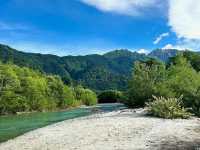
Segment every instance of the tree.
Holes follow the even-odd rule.
[[[129,100],[125,101],[128,106],[133,107],[139,107],[143,106],[147,101],[151,99],[152,95],[159,96],[157,97],[162,97],[165,99],[171,98],[172,99],[178,97],[183,96],[182,103],[181,101],[182,106],[187,108],[191,108],[193,113],[200,116],[200,74],[192,66],[184,56],[180,54],[172,59],[172,61],[166,70],[165,66],[163,64],[151,63],[139,62],[135,64],[135,68],[133,74],[133,76],[130,82],[128,92],[128,99]]]
[[[200,76],[199,72],[196,71],[187,60],[187,59],[180,55],[174,58],[175,66],[173,63],[168,70],[168,80],[164,83],[167,87],[169,89],[174,93],[174,96],[178,97],[181,95],[183,95],[183,100],[185,107],[193,107],[193,105],[199,103],[200,95],[199,96],[200,82]],[[170,96],[169,94],[168,97]]]
[[[129,83],[128,93],[128,100],[125,101],[125,103],[131,107],[140,107],[145,105],[145,101],[146,103],[152,96],[155,92],[157,84],[158,84],[164,80],[165,80],[166,73],[165,66],[163,63],[156,62],[156,63],[151,60],[150,61],[152,62],[136,62],[134,66],[134,70],[132,76],[132,77]]]
[[[6,91],[9,90],[16,90],[18,87],[19,89],[20,83],[16,74],[14,70],[12,70],[14,69],[9,66],[11,65],[0,65],[0,92]]]
[[[189,51],[185,51],[183,54],[183,55],[190,63],[194,69],[198,72],[200,71],[200,54],[198,53]]]
[[[27,111],[29,108],[29,107],[25,98],[25,97],[22,96],[17,94],[12,91],[7,91],[3,92],[3,93],[0,98],[0,114],[14,113],[19,112]]]
[[[48,106],[47,106],[48,104],[46,95],[47,87],[45,80],[45,79],[37,77],[27,77],[22,80],[23,92],[24,96],[25,95],[29,101],[28,102],[30,106],[31,111],[35,110],[44,111],[42,110],[47,110]]]
[[[20,82],[16,73],[11,65],[7,64],[7,65],[0,64],[0,114],[2,114],[12,112],[23,111],[27,109],[26,104],[27,103],[23,103],[25,98],[17,94],[20,88]],[[20,105],[21,104],[23,105]]]
[[[105,91],[100,93],[98,96],[98,102],[101,103],[114,103],[119,102],[123,100],[124,100],[124,96],[123,96],[122,92],[114,90],[108,90],[110,91]]]

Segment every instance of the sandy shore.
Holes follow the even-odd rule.
[[[169,120],[161,119],[150,117],[145,116],[143,111],[123,110],[114,112],[93,115],[88,117],[84,117],[65,121],[32,131],[14,139],[1,144],[0,145],[0,150],[134,150],[153,149],[151,150],[160,149],[195,149],[199,145],[200,148],[200,119],[194,118],[187,120]]]

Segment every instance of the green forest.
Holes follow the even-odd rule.
[[[25,53],[17,51],[6,46],[1,45],[0,52],[0,103],[0,114],[7,114],[21,112],[48,111],[58,110],[83,105],[94,105],[98,103],[121,102],[131,108],[144,107],[148,108],[149,113],[159,117],[170,118],[186,118],[192,115],[200,116],[200,54],[189,51],[178,52],[177,50],[156,50],[147,56],[143,54],[134,53],[127,50],[119,50],[107,53],[103,55],[74,56],[60,57],[52,55],[48,55]]]
[[[127,89],[127,83],[131,75],[132,70],[132,66],[135,61],[142,61],[147,60],[152,57],[157,58],[165,62],[171,57],[175,56],[179,52],[176,50],[164,50],[159,49],[152,51],[149,55],[141,54],[124,49],[120,50],[116,50],[100,55],[95,54],[91,55],[81,56],[69,56],[61,57],[53,55],[49,55],[30,53],[21,52],[9,47],[10,46],[2,45],[0,43],[0,60],[4,63],[12,62],[14,64],[23,67],[27,67],[44,73],[49,74],[59,75],[65,84],[72,85],[77,85],[81,84],[83,86],[91,89],[97,92],[108,90],[116,90],[116,89],[124,91]]]
[[[59,76],[51,75],[47,75],[42,73],[38,71],[35,71],[26,67],[22,67],[22,68],[12,64],[2,64],[1,62],[0,67],[0,114],[7,114],[19,112],[47,111],[62,109],[78,106],[83,104],[88,105],[93,105],[97,103],[97,99],[96,95],[93,91],[84,88],[80,86],[73,87],[65,85]]]

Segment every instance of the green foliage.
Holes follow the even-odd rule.
[[[180,97],[178,96],[182,95],[184,96],[183,101],[185,107],[193,107],[193,106],[196,102],[194,101],[198,101],[199,97],[200,81],[200,74],[194,70],[190,64],[188,63],[187,59],[182,56],[177,56],[177,57],[173,59],[175,60],[176,64],[171,66],[168,70],[168,76],[167,80],[162,84],[165,84],[166,88],[168,88],[175,97]],[[173,95],[168,95],[171,96]]]
[[[75,98],[73,89],[70,87],[64,86],[62,90],[62,96],[61,94],[62,98],[61,96],[62,102],[61,100],[59,104],[60,106],[60,107],[64,108],[70,106],[76,106],[81,105],[76,103],[77,100]]]
[[[78,56],[74,56],[60,57],[53,55],[47,55],[28,53],[21,52],[4,45],[0,45],[0,59],[3,63],[12,62],[12,63],[22,67],[28,67],[49,74],[59,75],[65,84],[69,85],[80,84],[96,91],[101,91],[113,89],[124,90],[127,88],[127,81],[130,76],[131,72],[132,63],[137,60],[143,60],[147,59],[147,56],[143,54],[134,53],[127,50],[119,50],[108,53],[104,55],[96,55]]]
[[[54,100],[57,107],[62,108],[67,108],[65,107],[69,106],[73,105],[73,101],[75,101],[74,95],[72,89],[66,86],[62,81],[59,76],[47,76],[47,81],[48,87],[47,92],[50,97]]]
[[[128,95],[128,100],[124,103],[131,107],[139,107],[144,106],[146,101],[152,97],[152,93],[153,95],[156,91],[156,87],[159,83],[163,81],[165,77],[165,68],[164,64],[154,61],[150,60],[150,62],[148,61],[144,63],[145,62],[136,62],[135,65],[133,73],[132,78],[129,83],[129,87],[127,95]]]
[[[195,99],[193,100],[192,109],[192,114],[193,112],[196,116],[200,117],[200,99],[198,98],[199,99]]]
[[[148,112],[154,116],[169,119],[175,119],[180,118],[184,119],[189,118],[191,114],[186,111],[181,105],[181,101],[182,97],[178,99],[176,98],[167,98],[167,99],[163,97],[159,97],[153,96],[154,100],[152,102],[148,103],[147,102]]]
[[[96,97],[95,93],[85,88],[81,94],[80,100],[76,100],[75,93],[73,88],[66,86],[63,82],[59,76],[55,76],[47,75],[41,73],[27,68],[21,68],[17,66],[10,64],[0,64],[0,114],[4,114],[20,112],[27,111],[45,111],[65,108],[79,105],[83,103],[90,105],[96,104]]]
[[[97,98],[96,94],[92,91],[88,89],[84,89],[83,87],[79,86],[75,88],[74,87],[75,95],[76,99],[82,103],[83,104],[88,106],[97,104]]]
[[[98,96],[98,102],[101,103],[111,103],[122,102],[120,101],[124,100],[124,96],[122,92],[114,90],[108,90],[110,91],[105,91],[100,93]]]
[[[3,91],[5,92],[1,93],[0,102],[0,114],[6,114],[18,112],[21,112],[29,110],[29,106],[25,98],[26,97],[24,97],[20,95],[18,95],[11,91]]]
[[[185,51],[183,54],[183,55],[190,63],[194,69],[198,72],[200,71],[200,57],[199,53],[189,51]]]
[[[87,105],[88,106],[94,105],[97,104],[97,98],[96,94],[92,91],[88,89],[87,88],[84,92],[83,94],[82,92],[82,98],[83,104]]]
[[[165,62],[167,62],[169,58],[174,56],[179,52],[176,50],[163,50],[159,49],[151,52],[148,56],[144,54],[140,54],[136,52],[132,52],[124,49],[112,51],[102,55],[73,56],[60,57],[53,55],[47,55],[28,53],[21,52],[4,45],[0,45],[0,60],[4,63],[11,62],[19,66],[28,67],[49,74],[59,75],[65,84],[69,85],[80,84],[84,86],[99,92],[100,91],[111,90],[118,90],[125,91],[127,88],[127,82],[131,76],[131,70],[133,62],[137,61],[141,61],[148,60],[150,57],[157,58]]]
[[[183,94],[183,104],[185,108],[191,108],[194,114],[199,115],[200,101],[199,103],[200,97],[200,74],[192,66],[184,56],[184,55],[180,54],[175,57],[171,60],[170,66],[166,67],[162,64],[149,62],[143,63],[145,62],[138,62],[135,66],[132,79],[131,79],[128,91],[128,98],[126,104],[130,107],[138,107],[144,106],[145,102],[151,99],[152,94],[153,95],[167,97],[179,97]]]

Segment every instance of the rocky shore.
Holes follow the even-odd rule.
[[[138,110],[131,110],[127,109],[108,113],[101,113],[97,114],[87,117],[77,118],[72,120],[68,120],[61,122],[42,128],[29,132],[21,136],[9,141],[0,144],[0,150],[146,150],[167,149],[171,150],[180,149],[180,150],[195,149],[193,150],[200,148],[200,118],[193,118],[186,120],[179,119],[177,120],[169,120],[157,118],[146,116],[144,111],[142,109]]]

